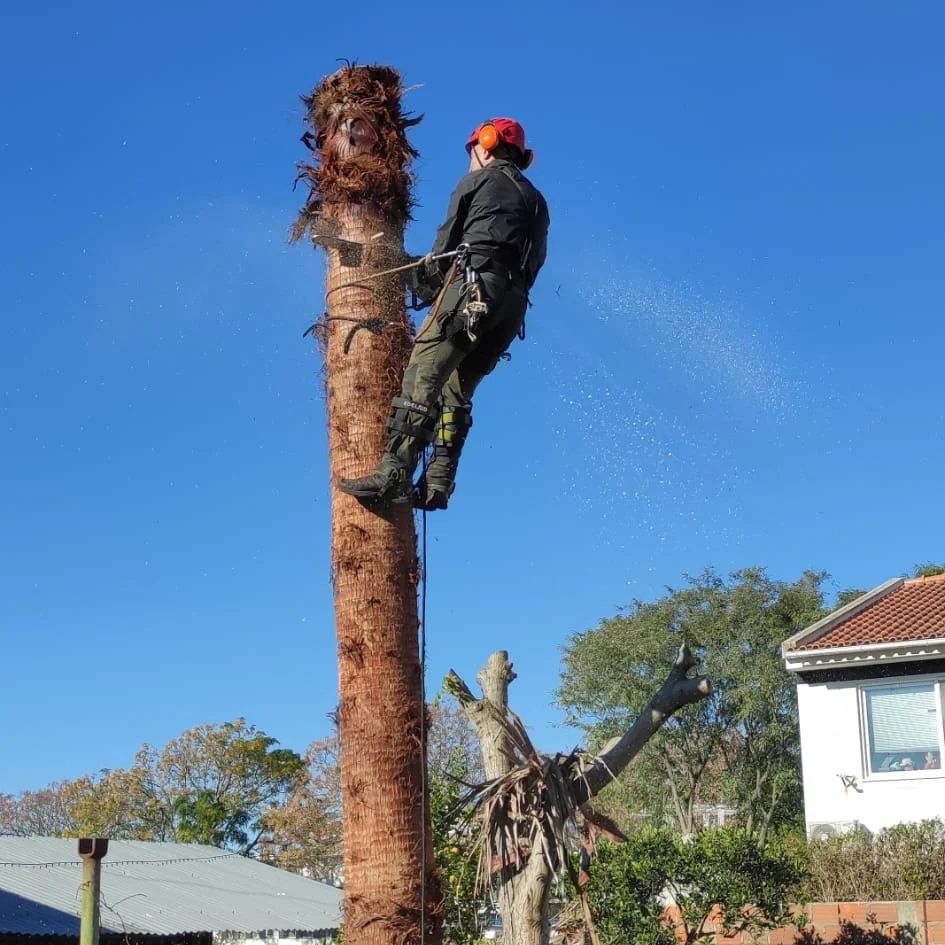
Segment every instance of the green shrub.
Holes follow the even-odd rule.
[[[471,777],[468,765],[460,752],[454,752],[444,761],[441,771],[431,773],[430,784],[431,821],[435,861],[442,888],[442,914],[444,940],[454,945],[473,945],[480,942],[488,914],[488,904],[476,895],[476,860],[473,854],[473,844],[465,825],[465,819],[461,800],[464,793],[463,783]]]
[[[679,908],[687,945],[709,938],[714,933],[705,927],[715,907],[720,911],[714,914],[728,935],[740,930],[754,933],[789,922],[789,905],[798,896],[803,870],[796,857],[772,841],[763,850],[741,829],[723,828],[704,831],[688,840],[666,830],[646,830],[631,836],[626,844],[601,843],[591,868],[587,895],[604,945],[676,945],[675,931],[662,919],[665,906],[670,900]]]

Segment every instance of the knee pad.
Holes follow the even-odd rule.
[[[461,450],[472,423],[471,411],[465,407],[444,405],[441,409],[437,426],[435,445],[437,449],[441,448],[448,452],[457,452]]]

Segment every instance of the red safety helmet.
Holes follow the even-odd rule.
[[[497,117],[478,125],[471,134],[466,144],[467,154],[477,142],[487,151],[491,151],[501,143],[507,144],[515,148],[519,153],[520,157],[516,164],[523,170],[530,166],[534,158],[534,152],[526,147],[525,130],[519,122],[513,119],[505,117]]]

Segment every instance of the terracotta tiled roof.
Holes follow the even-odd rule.
[[[799,651],[883,643],[945,639],[945,574],[932,577],[907,580],[888,593],[846,618],[841,617],[833,626],[828,622],[825,632],[808,640],[802,638],[793,649]]]

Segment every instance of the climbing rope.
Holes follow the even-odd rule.
[[[349,322],[353,326],[346,336],[343,345],[343,353],[348,355],[355,335],[360,329],[365,329],[374,334],[379,334],[386,328],[397,328],[404,327],[398,322],[387,321],[377,316],[367,316],[331,315],[326,311],[303,333],[303,337],[312,336],[324,343],[327,339],[327,323],[333,321]],[[418,341],[435,322],[438,316],[447,291],[459,272],[459,257],[457,252],[450,252],[431,257],[433,259],[452,257],[453,261],[431,311],[416,334],[414,341]],[[372,289],[366,282],[372,282],[384,277],[407,271],[422,264],[428,257],[423,257],[407,264],[364,275],[355,280],[349,281],[330,288],[326,293],[326,302],[333,293],[346,288],[357,287]]]
[[[438,295],[430,312],[422,324],[415,337],[415,343],[421,340],[424,335],[436,321],[448,290],[455,279],[459,272],[459,264],[458,257],[456,257],[444,280],[444,283]]]
[[[303,333],[303,337],[311,335],[323,343],[327,342],[327,323],[333,321],[347,322],[353,325],[346,336],[343,345],[343,353],[347,355],[350,351],[351,345],[357,332],[363,328],[374,334],[379,334],[386,328],[396,328],[403,327],[400,323],[373,316],[362,317],[345,315],[331,315],[326,311]],[[353,287],[373,288],[365,283],[412,269],[424,262],[422,258],[407,264],[364,275],[355,280],[343,283],[329,289],[326,293],[326,302],[334,292]]]
[[[427,848],[427,813],[426,714],[426,690],[425,686],[426,666],[426,608],[427,586],[427,511],[424,507],[421,512],[421,582],[420,607],[420,650],[421,692],[421,719],[420,723],[421,743],[421,794],[422,800],[421,857],[421,894],[420,945],[425,945],[425,934],[427,921],[426,906],[427,872],[426,856]],[[425,456],[424,475],[428,464]]]
[[[366,287],[362,285],[364,281],[372,281],[387,276],[410,270],[417,267],[423,263],[426,257],[422,257],[407,264],[391,268],[374,273],[370,273],[360,277],[356,280],[350,281],[331,288],[326,293],[326,299],[335,292],[346,288],[358,286]]]

